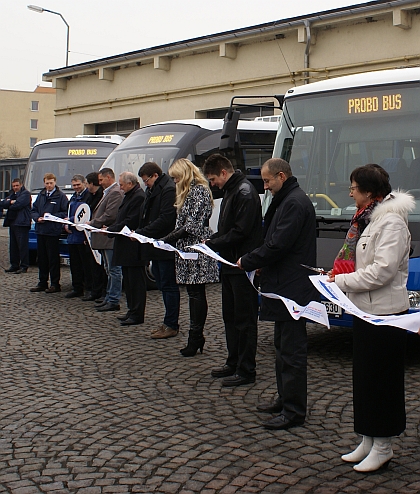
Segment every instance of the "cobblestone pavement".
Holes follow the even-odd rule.
[[[31,267],[27,275],[4,274],[3,268],[8,267],[5,228],[0,241],[1,324],[0,453],[0,491],[14,494],[55,493],[97,494],[102,493],[326,493],[420,493],[420,452],[419,429],[420,403],[420,338],[413,334],[408,354],[406,378],[408,423],[405,433],[394,441],[395,456],[387,470],[369,475],[357,473],[339,458],[351,449],[357,443],[352,428],[351,377],[351,330],[335,328],[328,330],[309,324],[309,388],[307,421],[304,426],[285,431],[267,431],[259,425],[266,416],[256,411],[256,403],[273,398],[275,390],[272,324],[260,324],[257,380],[254,385],[226,389],[210,376],[210,369],[225,362],[225,344],[220,309],[220,285],[209,286],[209,312],[204,353],[193,358],[182,358],[178,352],[187,338],[187,293],[182,292],[181,335],[168,340],[151,340],[150,329],[161,323],[162,305],[158,291],[149,292],[145,325],[128,328],[119,327],[115,313],[96,314],[91,303],[64,299],[64,293],[71,288],[68,268],[62,268],[63,294],[28,293],[37,281],[37,267]]]

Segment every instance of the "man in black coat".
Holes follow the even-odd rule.
[[[176,211],[175,205],[176,195],[175,184],[171,177],[163,173],[161,168],[155,162],[147,162],[140,169],[138,173],[146,187],[146,197],[140,212],[140,224],[136,233],[155,239],[159,239],[167,235],[175,229]],[[159,328],[152,330],[151,337],[155,339],[171,338],[177,335],[179,330],[178,317],[179,319],[180,297],[179,288],[176,282],[174,253],[155,248],[149,244],[141,244],[142,259],[146,261],[152,261],[152,272],[159,290],[162,292],[162,296],[165,307],[165,314],[163,323]]]
[[[12,186],[13,192],[5,199],[0,201],[0,209],[8,209],[2,226],[9,227],[9,249],[10,267],[4,272],[19,274],[27,272],[29,265],[29,233],[31,222],[31,197],[29,192],[22,184],[21,179],[17,178],[12,180]]]
[[[55,174],[50,173],[44,174],[44,184],[45,188],[40,192],[32,207],[31,216],[35,223],[35,231],[37,235],[38,262],[39,268],[39,282],[37,286],[29,290],[32,292],[38,292],[55,293],[61,291],[60,283],[60,264],[59,241],[62,230],[62,224],[60,223],[44,220],[44,214],[49,213],[57,217],[64,219],[67,215],[68,200],[65,194],[57,187]],[[48,277],[52,286],[48,287]]]
[[[209,248],[220,253],[223,258],[234,263],[244,254],[253,250],[262,243],[262,223],[261,202],[257,191],[239,170],[235,171],[230,161],[220,154],[214,154],[205,161],[203,170],[211,185],[223,189],[224,193],[219,215],[218,230],[206,243]],[[237,386],[255,382],[256,372],[257,329],[258,309],[258,294],[244,272],[237,268],[222,264],[221,270],[222,292],[222,311],[225,328],[228,357],[224,366],[212,370],[211,375],[216,378],[223,378],[222,386]]]
[[[147,283],[145,269],[146,262],[141,260],[140,255],[140,243],[136,241],[134,242],[122,235],[115,235],[114,246],[113,263],[122,267],[123,280],[127,303],[128,310],[125,315],[117,316],[123,326],[135,325],[143,323],[146,303],[146,297]],[[119,177],[119,182],[120,188],[124,193],[124,197],[117,214],[116,222],[107,229],[108,232],[120,232],[125,226],[132,230],[138,229],[139,221],[139,215],[141,206],[144,201],[145,195],[139,184],[136,176],[130,172],[122,172]]]
[[[319,295],[309,279],[307,270],[301,264],[316,266],[316,217],[313,205],[292,174],[290,165],[282,159],[271,159],[264,163],[261,172],[265,190],[269,190],[274,195],[264,219],[264,244],[238,260],[238,265],[248,272],[261,268],[261,292],[275,293],[290,299],[303,306],[314,300],[319,301]],[[278,398],[274,403],[257,406],[258,411],[271,413],[280,412],[278,416],[264,422],[264,426],[269,429],[284,429],[303,424],[306,416],[307,396],[307,340],[305,319],[294,320],[281,300],[272,299],[263,296],[260,316],[261,320],[274,321],[274,340],[276,351],[276,371]]]

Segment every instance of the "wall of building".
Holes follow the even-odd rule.
[[[95,123],[134,118],[139,118],[141,126],[159,121],[202,116],[208,110],[228,107],[233,95],[282,94],[292,86],[345,74],[420,64],[420,1],[404,2],[403,8],[392,6],[398,2],[380,2],[369,10],[350,9],[306,19],[310,22],[311,39],[308,64],[305,68],[305,54],[307,39],[303,17],[287,23],[277,22],[278,28],[245,29],[232,34],[210,36],[196,43],[180,42],[166,49],[163,55],[141,52],[136,56],[105,59],[100,62],[64,69],[45,75],[45,80],[50,80],[57,87],[56,136],[67,136],[92,130]]]
[[[39,86],[33,92],[25,91],[0,90],[0,156],[6,158],[19,156],[12,156],[11,147],[19,152],[20,157],[28,157],[30,153],[31,149],[30,143],[31,139],[38,140],[54,137],[55,132],[54,111],[56,104],[56,93],[55,89]],[[33,112],[32,107],[32,101],[38,101],[38,110]],[[31,120],[37,120],[37,130],[31,128]]]

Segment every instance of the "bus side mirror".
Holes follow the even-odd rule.
[[[219,150],[221,151],[226,150],[233,150],[235,146],[237,127],[240,115],[240,111],[234,110],[229,110],[225,117],[224,122],[220,143]]]

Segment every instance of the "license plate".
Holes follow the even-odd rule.
[[[62,257],[61,260],[62,264],[67,265],[69,266],[70,264],[70,259],[68,258]]]
[[[335,316],[341,316],[342,314],[342,309],[339,305],[332,303],[334,302],[327,301],[323,301],[321,302],[325,305],[328,315]]]

